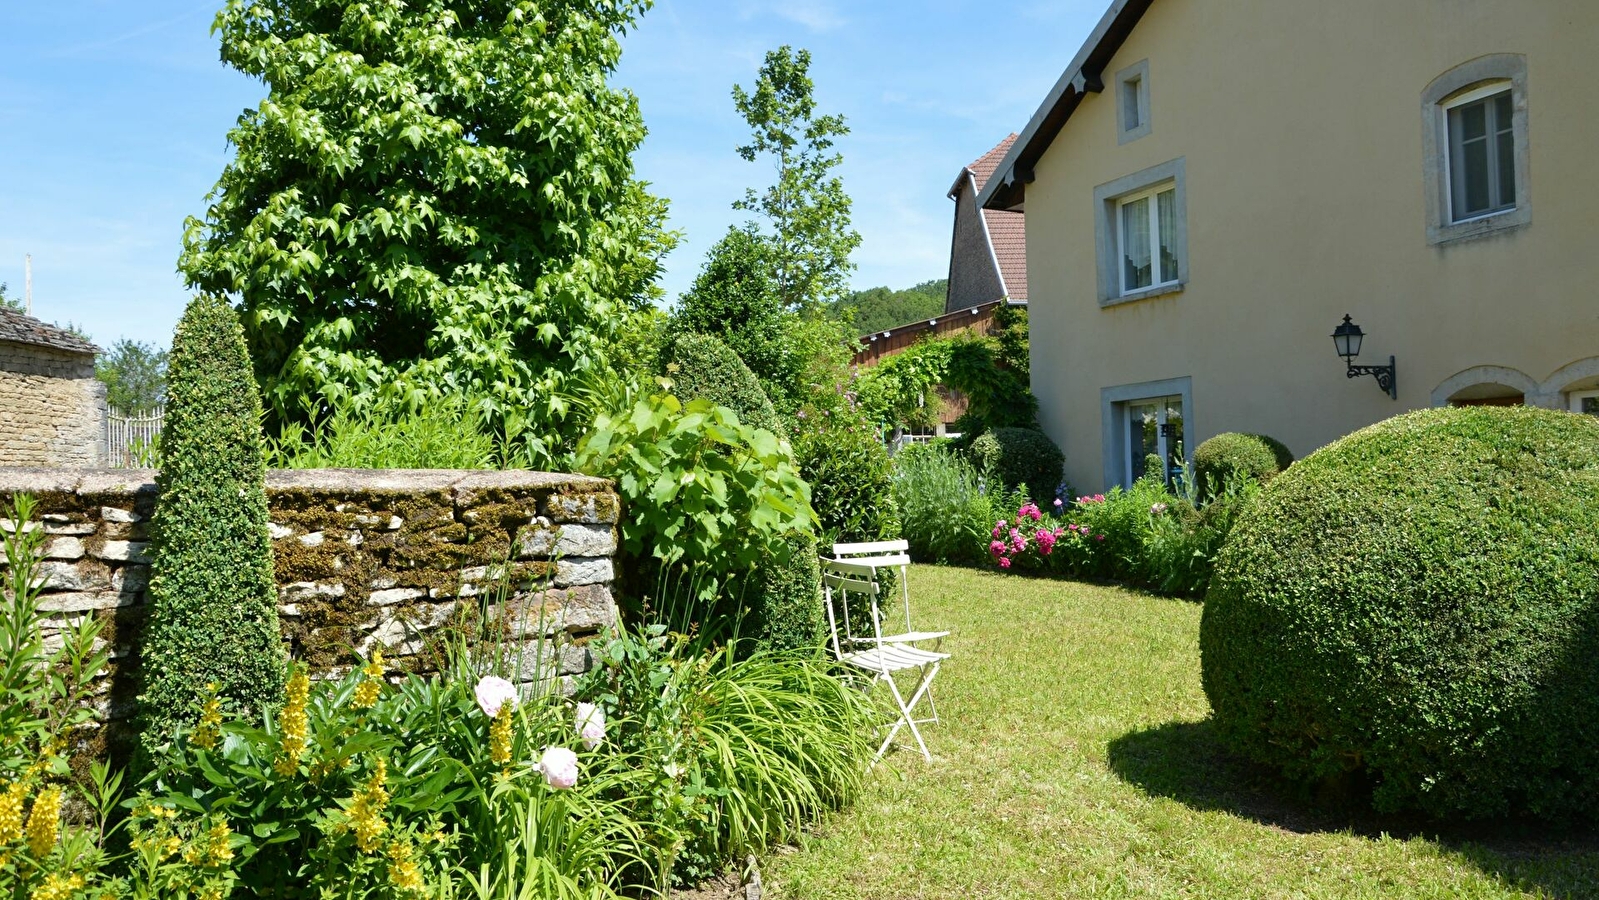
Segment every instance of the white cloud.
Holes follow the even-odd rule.
[[[746,21],[762,14],[768,14],[802,26],[810,31],[819,33],[834,30],[846,24],[847,20],[826,0],[748,0],[740,2],[740,18]]]

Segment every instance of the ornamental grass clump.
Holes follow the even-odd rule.
[[[193,299],[178,326],[170,354],[162,468],[156,479],[161,494],[152,522],[150,617],[143,636],[142,691],[139,698],[143,748],[148,753],[169,738],[177,727],[195,722],[210,683],[221,698],[253,716],[281,703],[286,660],[280,633],[270,542],[261,431],[262,408],[237,315],[223,298],[203,296]]]
[[[1592,818],[1599,812],[1599,474],[1599,420],[1555,410],[1478,408],[1429,410],[1400,416],[1350,435],[1301,460],[1266,485],[1229,536],[1206,600],[1200,635],[1203,681],[1219,734],[1238,751],[1293,778],[1366,792],[1381,811],[1415,810],[1443,820],[1521,815]]]

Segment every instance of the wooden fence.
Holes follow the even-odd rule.
[[[149,411],[133,414],[126,413],[108,405],[105,420],[105,443],[107,451],[107,465],[117,468],[147,468],[156,465],[156,451],[164,419],[164,406]]]

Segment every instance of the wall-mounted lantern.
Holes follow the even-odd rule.
[[[1365,375],[1375,375],[1379,388],[1397,401],[1396,370],[1396,357],[1390,356],[1389,364],[1385,366],[1355,365],[1352,360],[1360,354],[1364,335],[1362,329],[1352,322],[1351,316],[1346,314],[1342,323],[1337,327],[1332,335],[1338,355],[1345,359],[1347,367],[1347,377],[1352,379]]]

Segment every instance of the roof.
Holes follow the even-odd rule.
[[[979,194],[979,206],[989,209],[1014,210],[1021,207],[1025,199],[1025,186],[1033,180],[1033,169],[1085,95],[1104,91],[1103,72],[1154,0],[1114,0],[1083,46],[1072,60]]]
[[[980,194],[1011,148],[1018,136],[1014,131],[998,144],[976,160],[964,167],[961,174],[949,191],[949,195],[953,197],[959,189],[961,179],[969,175],[973,179],[975,193]]]
[[[984,209],[983,215],[992,251],[1003,281],[1006,294],[1012,300],[1025,302],[1028,297],[1025,227],[1025,216],[1022,212],[999,209]],[[948,194],[953,198],[959,192],[963,180],[970,177],[974,186],[974,195],[979,196],[1011,150],[1018,137],[1017,133],[1011,133],[997,145],[976,160],[964,167]]]
[[[46,323],[0,304],[0,341],[44,347],[70,353],[98,354],[101,349],[87,340],[69,331]]]

